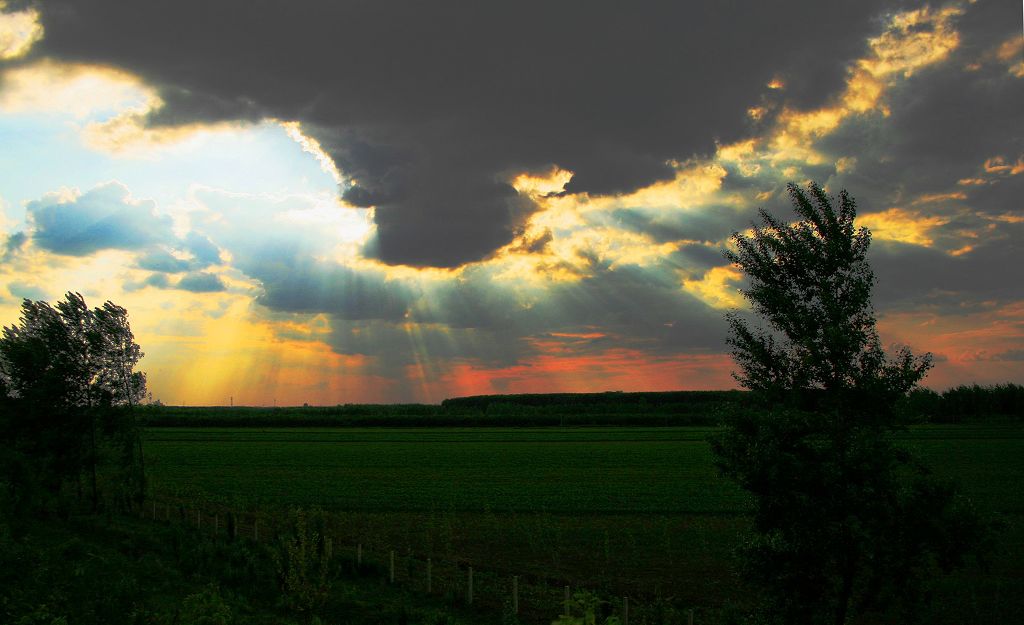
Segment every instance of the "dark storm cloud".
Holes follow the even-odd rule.
[[[878,279],[875,291],[875,302],[880,311],[913,309],[924,306],[941,313],[952,314],[972,312],[981,307],[1024,299],[1024,263],[1019,262],[1024,255],[1024,228],[1014,223],[1013,233],[1006,238],[1000,238],[959,256],[952,256],[939,250],[919,246],[883,241],[874,241],[869,257]]]
[[[763,96],[765,82],[778,75],[788,82],[786,97],[798,106],[815,106],[842,88],[845,64],[863,51],[865,38],[878,31],[880,13],[900,7],[892,2],[825,3],[797,0],[782,3],[586,2],[260,2],[183,0],[137,3],[110,0],[40,1],[45,36],[33,51],[35,55],[118,66],[139,74],[158,89],[167,105],[152,114],[151,125],[270,117],[301,120],[356,184],[341,191],[351,204],[376,206],[378,236],[373,251],[386,262],[449,267],[486,256],[508,241],[534,207],[506,183],[516,171],[542,171],[552,164],[577,172],[567,191],[597,194],[623,193],[673,176],[665,161],[714,152],[714,140],[728,141],[746,133],[745,110]]]
[[[37,247],[62,255],[85,256],[104,249],[137,250],[172,239],[170,218],[158,215],[153,201],[133,201],[127,188],[117,183],[107,183],[70,200],[53,193],[27,203],[26,210],[34,227],[32,239]]]

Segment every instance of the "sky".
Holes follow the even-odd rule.
[[[793,219],[785,184],[817,181],[833,194],[844,188],[858,201],[858,222],[872,231],[871,263],[877,276],[874,303],[883,344],[933,353],[936,363],[924,385],[940,390],[959,384],[1024,383],[1024,22],[1021,4],[1004,0],[817,2],[426,2],[183,0],[128,3],[112,0],[0,0],[0,325],[16,324],[22,299],[55,301],[76,290],[94,307],[109,299],[127,308],[153,396],[166,404],[255,405],[427,402],[468,394],[735,388],[724,313],[744,308],[742,274],[721,255],[732,232],[750,229],[759,208]]]

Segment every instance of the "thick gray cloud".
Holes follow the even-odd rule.
[[[340,353],[374,356],[372,371],[380,375],[401,377],[408,365],[443,367],[462,361],[496,368],[526,363],[542,351],[537,342],[561,341],[573,355],[600,354],[611,348],[640,350],[653,356],[686,353],[713,353],[720,350],[727,330],[721,314],[681,289],[673,272],[665,268],[622,267],[614,270],[595,260],[590,276],[579,281],[549,285],[540,298],[519,297],[512,288],[495,284],[487,267],[470,268],[461,279],[425,288],[420,298],[408,301],[408,324],[398,324],[379,318],[358,319],[332,315],[330,345]]]
[[[665,161],[713,152],[715,139],[726,141],[746,133],[745,110],[762,96],[765,83],[779,74],[788,80],[787,98],[800,107],[819,104],[842,87],[846,62],[862,53],[866,37],[877,31],[880,13],[901,7],[900,2],[823,3],[805,0],[780,3],[586,2],[300,2],[277,0],[263,2],[183,0],[137,3],[102,0],[44,0],[39,3],[46,35],[34,55],[118,66],[137,73],[159,89],[166,105],[149,119],[153,125],[269,117],[301,120],[356,184],[340,192],[353,204],[376,206],[378,236],[373,251],[386,262],[449,267],[484,257],[509,240],[534,207],[506,184],[511,173],[557,165],[577,173],[568,190],[602,194],[627,192],[673,175]]]
[[[858,164],[851,172],[835,176],[836,185],[856,190],[863,207],[873,210],[905,204],[919,195],[959,190],[967,195],[967,204],[977,210],[998,214],[1020,209],[1020,198],[1024,188],[1024,176],[1008,177],[990,185],[957,187],[958,180],[985,176],[984,162],[999,155],[1012,162],[1024,153],[1024,135],[1007,129],[1024,127],[1024,81],[1008,72],[1009,63],[994,56],[1000,45],[1020,36],[1020,8],[1010,3],[980,2],[965,7],[965,13],[955,21],[960,43],[942,64],[921,70],[895,86],[886,96],[891,116],[855,118],[821,141],[817,147],[834,156],[856,156]]]
[[[183,243],[183,247],[192,254],[196,262],[203,267],[220,263],[220,252],[216,245],[211,242],[209,238],[194,231],[190,231],[186,236]]]
[[[28,236],[25,232],[21,231],[9,235],[5,237],[0,247],[4,251],[0,258],[0,262],[8,262],[24,248],[28,241]]]
[[[218,275],[200,272],[195,272],[183,276],[174,287],[181,290],[189,291],[195,293],[202,293],[221,292],[226,290],[226,287]]]
[[[147,253],[138,260],[138,264],[139,268],[151,271],[166,273],[178,273],[186,271],[191,267],[191,263],[187,260],[180,259],[174,256],[164,249],[160,248],[156,248]]]
[[[875,301],[881,311],[914,309],[926,307],[943,314],[971,313],[981,307],[1024,299],[1024,246],[1019,242],[1024,241],[1024,229],[1018,224],[1006,225],[1009,232],[960,256],[952,256],[935,249],[920,246],[884,241],[873,242],[870,258],[878,278]]]
[[[8,292],[14,297],[18,299],[43,300],[50,300],[50,295],[45,289],[33,284],[29,284],[18,281],[19,282],[11,282],[8,286]]]
[[[645,234],[658,243],[688,240],[715,243],[727,238],[732,232],[743,229],[749,225],[752,215],[748,213],[739,214],[734,209],[727,207],[710,206],[697,211],[688,212],[672,211],[654,211],[640,207],[617,209],[611,213],[611,225],[627,230]],[[724,264],[718,251],[718,261],[715,265]]]
[[[256,299],[259,303],[278,311],[310,313],[329,312],[341,319],[377,319],[395,321],[403,319],[417,291],[406,283],[387,280],[372,273],[363,273],[341,265],[302,258],[290,264],[283,264],[271,249],[264,248],[256,257],[238,265],[249,275],[261,281],[265,291]]]
[[[140,281],[128,281],[122,287],[128,292],[136,291],[150,287],[161,289],[165,289],[172,288],[170,281],[166,273],[152,273],[144,279]]]
[[[171,289],[182,290],[194,293],[217,293],[226,291],[227,287],[218,275],[204,272],[190,272],[183,276],[175,282],[171,281],[166,272],[161,272],[157,269],[158,273],[153,273],[140,281],[132,281],[124,283],[124,290],[129,291],[136,291],[150,287],[161,289]]]
[[[103,249],[137,250],[172,239],[170,218],[157,214],[153,201],[136,201],[131,199],[128,189],[119,183],[106,183],[70,200],[55,193],[26,204],[27,215],[34,226],[32,240],[37,247],[59,254],[74,256],[85,256]]]
[[[1019,362],[1024,361],[1024,349],[1017,349],[1013,350],[1009,350],[992,355],[992,360],[1003,361],[1012,361]]]
[[[1009,170],[1024,153],[1024,135],[1008,129],[1024,127],[1024,80],[1008,72],[1009,66],[1024,59],[997,59],[996,50],[1004,43],[1020,37],[1020,8],[1009,3],[980,2],[963,5],[964,13],[954,21],[960,42],[947,59],[896,82],[882,96],[890,114],[853,115],[811,146],[826,156],[820,165],[795,164],[797,180],[815,179],[835,190],[846,188],[856,199],[861,216],[898,208],[911,217],[937,223],[926,232],[930,245],[910,245],[876,239],[870,256],[878,278],[874,301],[881,312],[927,306],[944,314],[974,310],[982,302],[1003,303],[1024,298],[1022,264],[1024,233],[1019,225],[997,216],[1023,216],[1024,175],[1011,175]],[[745,176],[733,168],[724,180],[724,190],[751,196],[753,191],[775,190],[763,207],[785,219],[793,215],[776,169],[765,167],[758,174]],[[665,223],[656,221],[638,226],[651,232],[664,232]],[[853,158],[853,165],[840,173],[834,165],[840,158]],[[1001,170],[985,171],[986,160],[1003,158]],[[693,233],[693,224],[684,222],[676,231]]]

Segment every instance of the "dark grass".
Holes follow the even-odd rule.
[[[593,588],[614,596],[671,597],[675,605],[693,606],[710,614],[744,597],[735,575],[732,549],[748,535],[747,496],[715,472],[707,438],[711,428],[661,428],[497,429],[150,429],[145,439],[153,495],[223,504],[235,509],[268,511],[290,506],[319,506],[331,511],[338,544],[362,542],[367,550],[383,554],[390,548],[416,557],[475,564],[479,570],[526,575]],[[981,512],[1000,518],[1004,525],[990,571],[972,568],[936,583],[933,622],[994,622],[1024,610],[1024,529],[1024,428],[1017,426],[920,426],[896,436],[940,476],[956,479]]]
[[[228,501],[248,500],[275,505],[317,505],[329,509],[378,511],[460,511],[543,512],[588,515],[595,513],[707,513],[738,512],[746,507],[746,498],[739,490],[716,476],[704,430],[644,429],[516,430],[447,430],[411,431],[392,430],[278,431],[149,431],[145,447],[154,491]]]
[[[195,623],[218,623],[183,609],[187,597],[212,587],[230,611],[232,625],[309,625],[310,617],[290,611],[281,603],[271,545],[242,540],[229,542],[224,535],[214,537],[176,523],[155,523],[144,519],[117,517],[74,517],[68,520],[37,520],[14,537],[0,532],[0,622],[18,625],[138,625],[191,625]],[[438,593],[428,596],[406,585],[387,585],[378,570],[368,566],[358,575],[339,557],[330,563],[331,593],[324,605],[316,609],[323,623],[357,625],[420,623],[427,625],[479,625],[495,623],[494,614],[470,609],[456,597]]]

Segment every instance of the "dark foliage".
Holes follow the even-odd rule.
[[[932,573],[964,564],[964,557],[983,543],[984,529],[969,505],[892,442],[890,435],[900,422],[894,406],[909,394],[930,367],[930,355],[915,357],[904,347],[891,357],[881,348],[870,298],[875,279],[866,259],[871,233],[854,225],[855,202],[843,191],[835,202],[813,183],[806,192],[790,184],[790,195],[801,220],[793,225],[762,211],[762,225],[754,228],[752,236],[733,234],[734,250],[725,253],[751,280],[744,294],[767,327],[751,328],[738,312],[729,316],[733,354],[740,368],[737,379],[766,402],[763,413],[742,412],[713,443],[719,468],[754,496],[755,537],[743,550],[746,576],[761,592],[763,618],[771,622],[845,624],[855,613],[899,612],[902,622],[912,622]]]
[[[994,417],[1001,417],[1019,420],[1024,419],[1024,386],[1015,384],[1001,384],[988,387],[976,385],[963,385],[944,391],[941,395],[941,400],[936,407],[934,422],[949,422],[972,421]]]
[[[135,412],[139,425],[157,427],[533,427],[556,426],[717,426],[734,415],[764,409],[764,398],[748,391],[691,391],[632,393],[578,393],[474,396],[444,400],[440,405],[420,404],[351,404],[332,406],[271,407],[200,407],[153,405],[140,406]],[[982,422],[1024,418],[1023,387],[1007,384],[990,387],[958,387],[940,395],[928,389],[915,389],[897,402],[897,414],[901,423],[938,423],[968,421]],[[801,399],[805,407],[813,405],[818,396],[808,390]],[[971,389],[968,394],[959,389]]]
[[[88,499],[94,511],[100,505],[101,493],[124,508],[141,499],[143,491],[142,448],[131,409],[145,392],[145,375],[133,369],[142,355],[131,331],[126,310],[110,302],[90,310],[80,294],[70,293],[53,307],[47,302],[24,300],[19,324],[3,328],[0,344],[0,469],[5,493],[18,516],[29,510],[45,508],[64,491],[73,491],[79,500]]]

